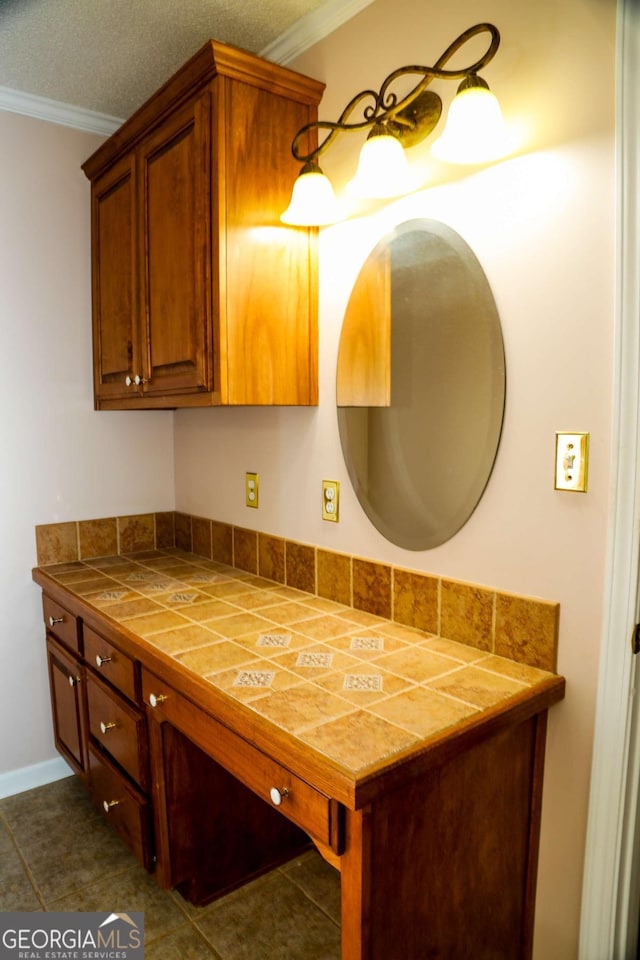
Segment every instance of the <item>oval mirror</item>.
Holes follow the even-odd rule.
[[[506,378],[503,342],[498,313],[487,278],[472,250],[456,232],[439,221],[420,219],[402,223],[379,242],[366,261],[356,281],[345,314],[338,355],[337,390],[339,433],[347,468],[358,499],[371,522],[389,541],[411,550],[431,549],[452,537],[471,516],[487,484],[497,452],[503,420]]]

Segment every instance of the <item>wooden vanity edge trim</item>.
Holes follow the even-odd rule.
[[[325,88],[323,83],[220,41],[209,40],[146,101],[82,164],[82,169],[89,180],[95,179],[124,152],[129,150],[170,112],[198,93],[200,89],[219,75],[225,76],[295,98],[304,103],[315,105],[319,103]]]
[[[198,708],[321,792],[355,811],[371,803],[383,793],[400,788],[410,780],[441,764],[451,757],[489,738],[508,726],[513,726],[549,709],[565,696],[565,679],[554,675],[535,687],[524,690],[516,697],[499,703],[422,742],[419,747],[413,746],[355,776],[325,755],[321,755],[286,731],[227,697],[210,683],[185,669],[170,656],[110,619],[103,611],[98,612],[86,602],[49,577],[42,568],[33,568],[32,577],[49,595],[63,603],[92,628],[114,643]]]

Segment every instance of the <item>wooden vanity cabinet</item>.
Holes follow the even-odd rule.
[[[298,128],[315,119],[324,85],[215,40],[209,42],[82,165],[92,184],[92,267],[95,406],[99,409],[196,406],[227,404],[317,404],[317,299],[316,230],[286,227],[278,221],[300,168],[289,148]]]
[[[51,703],[55,746],[81,780],[86,783],[88,779],[88,768],[86,722],[86,708],[84,692],[84,669],[79,659],[66,650],[52,635],[48,633],[46,642]]]
[[[46,644],[54,739],[56,747],[82,781],[87,782],[88,776],[86,705],[84,667],[80,657],[81,647],[81,626],[79,620],[71,611],[47,594],[43,594],[43,613],[46,631]]]
[[[55,746],[89,790],[94,805],[119,834],[146,868],[151,871],[155,865],[151,808],[148,739],[145,714],[139,703],[140,685],[140,665],[48,595],[42,594]]]
[[[337,804],[209,715],[148,671],[143,670],[143,698],[148,707],[150,747],[153,773],[153,803],[158,862],[156,878],[164,888],[177,887],[187,899],[196,904],[204,904],[302,852],[311,845],[309,837],[320,838],[320,845],[328,845],[337,833]]]
[[[86,670],[87,730],[91,797],[97,809],[122,837],[145,867],[152,871],[155,861],[152,837],[152,816],[149,796],[150,782],[147,729],[145,715],[138,702],[139,686],[139,664],[94,630],[86,626],[83,630]]]

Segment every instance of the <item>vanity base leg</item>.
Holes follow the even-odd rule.
[[[546,713],[510,727],[454,756],[357,812],[347,811],[345,851],[341,863],[342,889],[342,960],[388,960],[392,957],[418,960],[530,960],[531,952]]]

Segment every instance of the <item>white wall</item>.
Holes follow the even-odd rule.
[[[54,758],[47,684],[40,593],[29,574],[36,561],[34,528],[36,524],[174,508],[173,447],[173,415],[167,412],[98,414],[92,410],[90,261],[90,191],[80,165],[99,144],[99,137],[53,124],[0,111],[0,457],[0,604],[3,626],[0,636],[0,793],[8,771],[8,783],[20,783],[19,771]]]
[[[320,116],[334,120],[352,95],[365,86],[377,86],[389,71],[406,63],[431,63],[462,30],[483,18],[494,22],[502,32],[503,45],[485,75],[522,138],[521,155],[477,174],[450,174],[441,167],[431,188],[322,232],[320,259],[320,405],[318,409],[179,411],[175,417],[176,501],[178,509],[397,564],[561,602],[559,670],[567,677],[567,700],[552,711],[549,732],[535,942],[536,960],[570,960],[576,955],[601,621],[608,506],[612,339],[614,302],[614,98],[615,0],[540,0],[535,4],[515,4],[510,0],[461,0],[446,6],[431,0],[377,0],[367,10],[297,60],[296,67],[328,83]],[[449,542],[429,552],[411,553],[387,543],[368,522],[352,491],[340,449],[334,401],[336,356],[341,324],[351,285],[365,256],[388,227],[415,216],[438,218],[456,229],[474,249],[489,278],[502,320],[507,362],[507,404],[503,436],[494,473],[482,501],[466,526]],[[591,433],[590,485],[587,495],[562,494],[552,490],[555,430],[585,430]],[[341,187],[351,174],[359,145],[352,134],[336,144],[321,164]],[[322,478],[341,480],[341,523],[323,523],[320,510]],[[260,473],[260,510],[244,507],[244,471]]]

